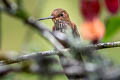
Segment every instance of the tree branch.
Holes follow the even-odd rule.
[[[120,47],[120,41],[115,41],[117,42],[112,42],[100,43],[94,45],[90,45],[87,47],[98,49],[96,50],[108,48]]]
[[[56,55],[64,53],[70,51],[70,49],[62,49],[59,51],[51,50],[51,51],[37,52],[31,53],[17,57],[15,57],[12,59],[4,60],[0,62],[1,65],[9,64],[16,63],[31,59],[34,59],[34,57],[39,56],[45,56]],[[111,42],[103,43],[99,43],[95,45],[89,45],[85,47],[83,47],[83,49],[86,48],[95,48],[97,50],[108,48],[120,47],[120,41],[116,42]]]

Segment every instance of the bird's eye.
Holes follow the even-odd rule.
[[[63,13],[59,15],[63,17],[65,15]]]

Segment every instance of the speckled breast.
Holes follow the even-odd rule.
[[[64,33],[67,28],[68,24],[61,20],[56,20],[55,27],[55,31],[59,31]]]

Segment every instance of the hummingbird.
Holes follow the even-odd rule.
[[[70,48],[71,47],[67,42],[65,38],[65,42],[64,40],[59,40],[61,39],[58,40],[59,37],[60,36],[62,35],[60,34],[57,35],[56,31],[57,32],[61,32],[59,33],[65,34],[68,29],[71,29],[71,31],[73,38],[80,38],[80,35],[78,31],[77,27],[71,20],[67,11],[63,9],[59,8],[56,9],[55,8],[51,14],[51,16],[43,18],[37,19],[40,20],[52,19],[52,20],[54,24],[52,28],[52,31],[54,34],[58,36],[57,38],[58,41],[62,44],[64,48]],[[68,77],[68,79],[72,76],[68,74],[67,75],[66,70],[67,70],[72,67],[73,67],[74,63],[74,62],[73,58],[71,61],[69,58],[69,56],[67,56],[63,54],[64,55],[60,54],[62,55],[59,55],[60,61],[61,64],[67,77]],[[68,37],[70,36],[66,36],[64,37]],[[66,38],[68,39],[69,39],[71,38]]]
[[[72,31],[73,37],[75,38],[79,38],[80,36],[80,35],[75,24],[71,21],[69,15],[67,11],[61,8],[56,8],[58,9],[54,9],[51,15],[51,16],[43,18],[37,19],[40,20],[52,19],[52,20],[54,24],[53,29],[52,27],[52,31],[53,33],[57,31],[58,32],[65,33],[65,32],[69,27]],[[61,41],[59,40],[62,45],[66,48],[70,47],[63,41]],[[59,36],[59,35],[60,34],[56,35]]]

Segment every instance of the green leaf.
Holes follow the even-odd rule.
[[[107,40],[115,34],[120,28],[120,16],[115,16],[111,17],[108,17],[110,18],[106,20],[108,21],[105,22],[106,29],[106,33],[104,39],[104,41]]]

